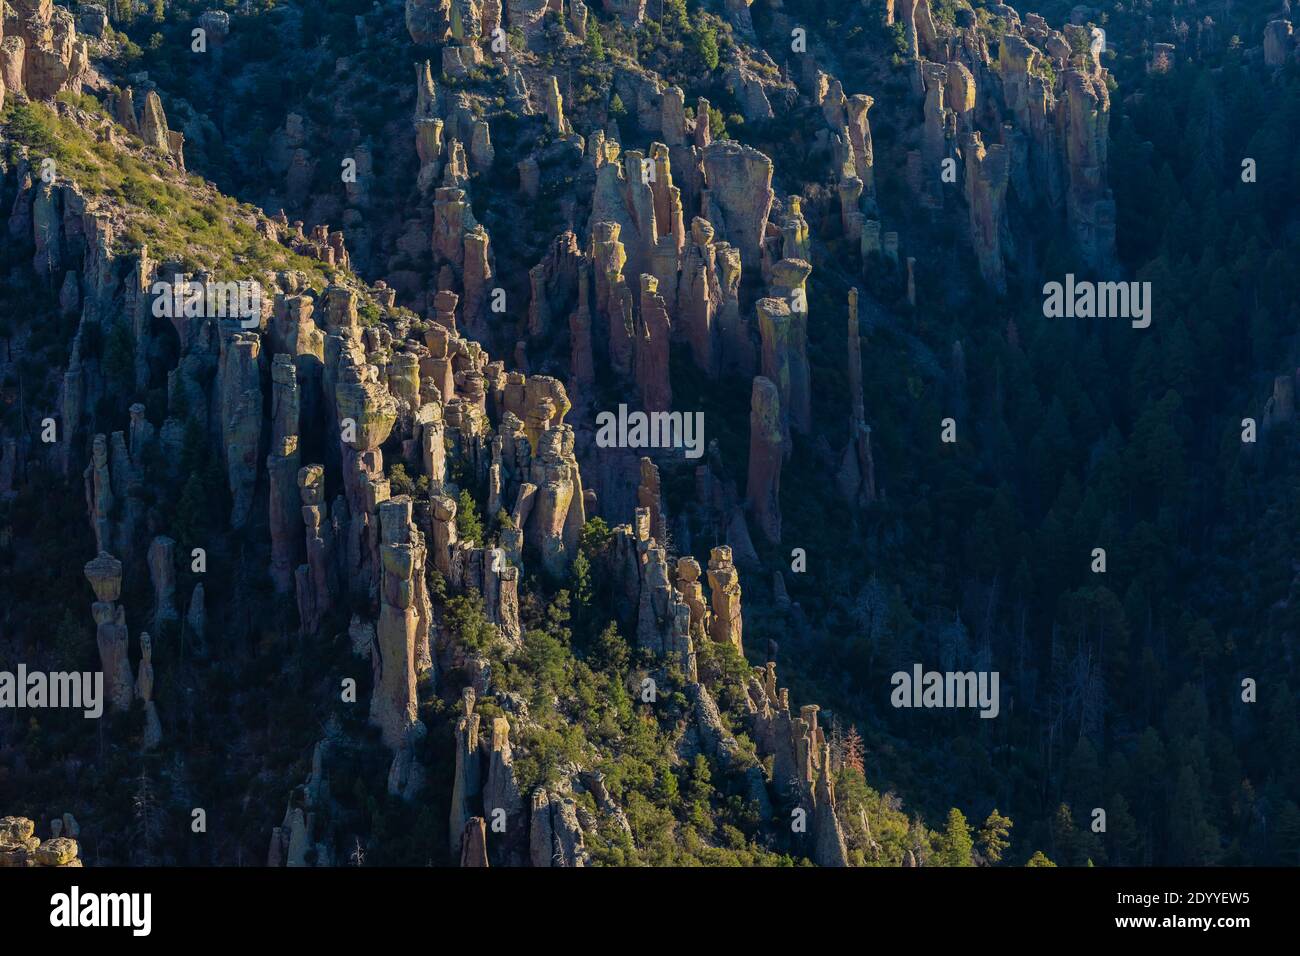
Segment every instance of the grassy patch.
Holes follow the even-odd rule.
[[[204,180],[175,168],[100,114],[97,101],[83,95],[68,104],[82,110],[79,121],[59,115],[52,107],[40,103],[12,104],[0,114],[0,129],[6,142],[26,146],[33,164],[50,157],[57,163],[57,176],[78,184],[92,208],[103,202],[125,219],[117,232],[117,253],[129,253],[146,244],[153,257],[181,262],[189,270],[205,268],[222,277],[238,278],[256,277],[267,271],[299,270],[307,273],[312,284],[323,288],[327,280],[321,264],[259,234],[256,224],[266,216],[259,210],[222,194]],[[100,136],[113,128],[117,145]]]

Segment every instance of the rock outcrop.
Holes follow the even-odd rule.
[[[155,634],[163,634],[165,629],[169,629],[178,621],[179,616],[175,601],[176,581],[175,553],[176,543],[173,539],[163,536],[157,536],[151,544],[147,556],[150,577],[154,590],[154,603],[153,628]]]
[[[408,745],[412,735],[424,732],[416,717],[417,697],[416,687],[417,661],[429,659],[428,643],[432,614],[424,583],[425,547],[423,537],[411,520],[411,499],[404,495],[385,500],[379,507],[381,530],[382,580],[380,610],[372,656],[375,678],[370,710],[370,722],[379,727],[384,743],[393,751]]]
[[[758,300],[756,304],[759,331],[762,342],[762,376],[776,386],[779,398],[780,420],[786,456],[792,448],[790,432],[796,378],[797,348],[801,338],[798,320],[786,299],[769,297]]]
[[[267,463],[269,482],[269,508],[271,547],[271,577],[277,593],[288,593],[293,587],[295,570],[300,563],[303,549],[303,515],[298,484],[300,457],[298,452],[300,397],[294,356],[282,353],[275,355],[272,365],[271,443]]]
[[[743,624],[739,576],[732,559],[732,549],[727,546],[719,546],[712,549],[708,569],[708,580],[710,589],[712,614],[711,635],[718,642],[731,644],[743,656],[742,632]]]
[[[876,500],[874,464],[871,447],[871,429],[867,423],[864,404],[858,308],[858,292],[855,287],[848,294],[847,346],[850,407],[849,424],[849,440],[842,457],[836,484],[842,497],[862,508]]]
[[[1002,237],[1005,220],[1005,203],[1010,171],[1005,147],[998,143],[986,149],[978,131],[971,131],[965,140],[963,152],[965,163],[965,188],[969,214],[971,236],[982,277],[995,291],[1002,293],[1007,289]]]
[[[135,689],[129,658],[129,641],[124,609],[117,603],[121,594],[123,568],[121,562],[108,553],[101,551],[99,556],[85,565],[85,575],[95,594],[92,612],[96,625],[96,637],[108,704],[114,711],[123,712],[130,708]]]
[[[3,64],[3,82],[11,93],[24,93],[33,100],[52,100],[60,92],[80,93],[90,67],[88,43],[77,36],[76,16],[68,9],[46,0],[14,0],[11,10],[6,10],[0,36],[4,46],[0,59]]]
[[[776,687],[775,663],[768,662],[765,668],[756,668],[748,688],[752,734],[760,752],[772,755],[771,783],[783,804],[801,809],[808,828],[804,832],[805,850],[817,865],[843,867],[849,864],[842,828],[835,811],[835,799],[828,744],[817,717],[819,709],[816,705],[804,705],[797,716],[792,713],[787,689]]]
[[[337,585],[337,557],[334,547],[334,527],[329,515],[329,507],[324,498],[324,468],[317,463],[300,468],[296,477],[300,502],[300,514],[303,527],[306,562],[297,566],[294,573],[295,591],[301,627],[304,634],[315,634],[324,616],[332,606]]]
[[[750,420],[750,443],[747,488],[748,505],[765,537],[771,544],[779,543],[781,536],[781,514],[779,498],[781,469],[783,458],[783,438],[781,424],[781,402],[778,388],[770,379],[760,376],[753,380]]]
[[[1263,42],[1263,52],[1265,64],[1270,67],[1281,67],[1285,65],[1288,58],[1292,55],[1295,45],[1292,22],[1280,19],[1271,21],[1265,27]]]
[[[738,249],[743,267],[757,269],[761,262],[761,246],[775,195],[771,187],[774,166],[769,158],[758,150],[730,141],[715,142],[703,150],[703,160],[708,186],[707,212],[705,217],[725,239]]]
[[[473,711],[475,696],[472,688],[466,688],[462,696],[463,713],[456,719],[454,731],[455,737],[455,762],[449,824],[449,831],[454,841],[463,834],[481,792],[482,782],[480,769],[479,736],[480,715]]]
[[[1073,68],[1063,74],[1064,129],[1068,177],[1067,208],[1068,219],[1085,260],[1091,267],[1104,274],[1115,269],[1115,205],[1106,177],[1110,97],[1105,82],[1105,73],[1087,73]]]
[[[261,441],[263,395],[261,388],[261,338],[257,333],[223,329],[219,364],[220,400],[223,446],[225,451],[227,476],[231,498],[231,527],[242,528],[248,520],[253,501]]]
[[[531,864],[535,867],[581,867],[586,865],[587,857],[583,834],[578,820],[577,805],[571,796],[555,793],[539,788],[531,797],[529,851]]]
[[[640,314],[635,352],[635,373],[642,406],[647,412],[670,411],[672,404],[672,397],[669,367],[671,324],[665,299],[659,293],[659,280],[653,275],[641,274]]]
[[[79,829],[70,814],[66,814],[54,822],[57,826],[54,837],[43,841],[35,835],[35,823],[31,819],[11,816],[0,818],[0,868],[60,867],[77,868],[83,865],[79,855],[79,847],[75,838],[79,835]]]

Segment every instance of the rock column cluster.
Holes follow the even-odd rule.
[[[73,815],[64,813],[61,818],[56,818],[51,825],[53,836],[43,841],[35,835],[36,824],[30,818],[9,816],[0,818],[0,867],[26,868],[33,867],[63,867],[76,868],[82,866],[77,839],[80,835],[80,829]]]

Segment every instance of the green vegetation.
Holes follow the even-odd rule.
[[[701,17],[697,21],[694,31],[697,52],[710,72],[719,66],[719,54],[717,30],[710,22]]]
[[[404,464],[398,463],[392,466],[388,472],[391,494],[395,497],[401,495],[412,495],[415,490],[415,485],[407,473]]]
[[[521,729],[515,752],[517,781],[524,790],[556,783],[577,765],[601,771],[611,798],[623,809],[632,839],[612,818],[588,805],[600,828],[586,837],[594,863],[609,865],[788,865],[792,859],[755,843],[757,821],[738,787],[701,754],[682,764],[674,759],[673,737],[686,707],[679,674],[660,684],[658,705],[640,702],[640,675],[646,674],[614,624],[609,624],[585,654],[575,650],[570,621],[571,594],[563,589],[544,608],[529,595],[523,603],[525,630],[522,651],[510,656],[492,654],[499,689],[525,697],[531,721]],[[598,526],[587,537],[584,552],[598,545]],[[458,634],[476,627],[458,619]],[[468,605],[453,598],[459,615]]]
[[[458,507],[455,520],[459,539],[463,541],[472,541],[481,545],[485,543],[484,529],[475,500],[468,490],[461,490],[458,499]]]
[[[301,270],[323,289],[326,280],[319,262],[302,257],[257,232],[258,211],[221,194],[198,178],[188,176],[142,148],[126,149],[130,134],[117,127],[117,144],[96,137],[76,123],[62,117],[44,103],[10,103],[0,117],[7,140],[26,146],[35,158],[55,158],[58,177],[76,182],[88,197],[114,203],[128,216],[118,239],[119,251],[125,253],[147,246],[152,257],[178,260],[190,270],[205,268],[226,279],[259,278],[267,271]],[[109,123],[101,114],[94,122]]]
[[[1226,52],[1149,77],[1137,52],[1106,59],[1123,78],[1110,115],[1110,163],[1123,271],[1157,290],[1151,330],[1043,322],[1034,282],[994,302],[963,263],[919,257],[920,307],[900,319],[900,283],[876,269],[864,280],[848,247],[817,236],[808,347],[816,383],[813,420],[841,425],[796,443],[782,480],[785,524],[803,539],[834,546],[836,559],[785,579],[801,620],[774,606],[767,584],[788,556],[759,542],[763,573],[745,573],[746,644],[756,656],[774,639],[793,698],[827,707],[830,767],[851,862],[857,865],[1185,865],[1300,862],[1300,669],[1288,649],[1299,624],[1293,543],[1300,539],[1295,423],[1281,420],[1243,452],[1240,419],[1262,420],[1273,380],[1297,368],[1300,177],[1300,89],[1294,69],[1266,76],[1231,41]],[[522,645],[509,649],[476,590],[450,596],[439,574],[429,580],[438,623],[469,657],[422,691],[420,761],[437,781],[448,779],[455,691],[490,672],[492,689],[475,703],[481,717],[512,714],[519,782],[524,791],[599,769],[628,826],[579,795],[599,825],[588,846],[600,864],[795,865],[807,852],[760,816],[742,777],[759,763],[744,695],[752,665],[725,644],[697,643],[699,672],[739,750],[731,769],[681,741],[692,715],[684,676],[635,649],[635,612],[614,589],[610,527],[592,518],[566,579],[521,581]],[[359,671],[345,636],[352,606],[302,642],[265,580],[262,529],[230,531],[228,479],[205,428],[190,425],[170,496],[161,462],[147,457],[139,507],[179,542],[221,554],[206,582],[229,656],[191,669],[189,644],[158,634],[159,693],[169,737],[199,744],[161,757],[138,758],[139,708],[106,726],[117,747],[97,761],[57,714],[33,719],[22,744],[33,771],[20,796],[32,804],[59,790],[60,759],[76,752],[93,787],[112,788],[118,807],[95,821],[107,859],[163,857],[134,836],[183,819],[185,780],[214,778],[214,806],[277,805],[301,779],[320,722],[310,701]],[[176,169],[113,126],[94,96],[62,94],[60,108],[13,102],[0,115],[5,137],[120,214],[118,245],[236,278],[294,267],[323,285],[322,267],[261,236],[258,212]],[[716,70],[736,43],[730,26],[695,2],[664,0],[662,12],[634,30],[592,14],[584,43],[559,43],[540,62],[558,75],[574,65],[572,105],[600,111],[615,66],[636,62],[715,104],[702,119],[717,139],[736,134],[775,156],[782,190],[824,196],[827,163],[791,131],[825,125],[813,107],[747,126]],[[410,48],[375,30],[359,45],[354,16],[371,17],[368,0],[347,0],[338,8],[300,7],[301,71],[276,72],[277,30],[235,30],[226,53],[247,75],[229,93],[252,142],[266,142],[291,108],[316,127],[385,145],[395,115],[384,69]],[[79,484],[42,465],[0,515],[0,607],[58,606],[86,586],[78,571],[91,549]],[[368,864],[447,861],[446,795],[436,786],[415,806],[386,794],[387,756],[362,712],[335,705],[349,742],[336,754],[337,828],[365,835]],[[903,26],[831,0],[811,0],[799,10],[834,39],[844,88],[881,94],[872,121],[881,157],[897,154],[904,75],[880,61],[907,52]],[[53,290],[15,287],[0,334],[26,336],[3,380],[5,424],[24,425],[16,405],[53,409],[77,320],[57,315]],[[846,387],[842,317],[848,285],[864,286],[864,371],[881,500],[859,512],[829,493],[823,439],[841,449]],[[1017,704],[994,723],[946,713],[900,715],[880,704],[893,669],[937,656],[962,667],[996,663]],[[122,429],[127,399],[140,399],[154,423],[196,401],[182,388],[169,398],[159,376],[137,390],[135,337],[123,321],[85,328],[81,355],[103,386],[95,429]],[[183,90],[191,64],[182,41],[198,5],[124,2],[119,68],[146,70],[164,89]],[[714,382],[674,357],[673,394],[688,407],[706,407],[724,461],[738,469],[748,453],[748,383]],[[577,182],[548,168],[542,197],[492,238],[505,277],[554,234]],[[1079,261],[1062,218],[1014,208],[1018,260],[1058,275]],[[881,177],[880,214],[920,248],[954,248],[948,222],[925,223],[894,177]],[[455,462],[458,535],[485,546],[511,524],[505,511],[485,521],[480,489]],[[535,138],[540,118],[493,115],[498,161],[480,180],[494,191]],[[94,653],[86,614],[57,614],[32,650],[71,663]],[[1163,3],[1113,24],[1121,49],[1136,50],[1173,8]],[[258,738],[256,756],[211,745],[222,726],[284,729]],[[124,599],[135,632],[152,599],[138,554]],[[206,157],[246,195],[264,195],[263,169]],[[397,151],[375,146],[376,169],[393,182],[412,160],[404,131]],[[483,102],[505,107],[491,67],[447,87],[488,93]],[[663,474],[672,514],[686,514],[694,475]],[[430,477],[391,465],[392,493],[428,495]],[[940,447],[933,424],[957,408],[962,443]],[[614,93],[608,107],[632,145],[638,113]],[[266,819],[255,820],[237,840],[264,853]],[[933,0],[936,21],[954,23],[963,0]],[[977,7],[979,30],[995,41],[1007,24]],[[416,251],[388,261],[422,275],[431,262]],[[1242,675],[1260,679],[1260,700],[1243,712]],[[1093,575],[1086,557],[1095,545],[1109,550],[1107,574]],[[375,195],[377,220],[414,194]],[[324,163],[312,191],[340,188]],[[1242,157],[1258,163],[1258,183],[1241,181]],[[1058,78],[1045,56],[1034,69],[1051,86]],[[374,327],[381,311],[365,300],[361,322]],[[1107,811],[1105,832],[1093,833],[1095,807]],[[243,693],[273,684],[286,694]]]
[[[604,43],[599,24],[594,18],[589,18],[586,31],[585,45],[588,57],[595,62],[604,62],[606,58]]]
[[[955,807],[949,811],[946,827],[938,842],[936,858],[941,865],[953,867],[968,867],[973,865],[972,853],[974,848],[971,829],[964,815]]]

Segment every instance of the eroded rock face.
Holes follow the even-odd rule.
[[[644,457],[640,459],[640,480],[637,490],[637,506],[646,510],[649,518],[649,533],[658,541],[667,542],[667,521],[663,510],[661,477],[659,468],[652,459]]]
[[[148,634],[142,632],[140,636],[141,658],[136,681],[136,695],[143,703],[145,714],[144,728],[142,734],[142,750],[147,751],[155,749],[162,742],[162,728],[157,708],[153,699],[154,673],[152,658],[152,640]]]
[[[600,0],[602,8],[612,15],[617,17],[628,27],[638,26],[645,18],[647,0]]]
[[[750,728],[759,752],[772,755],[771,785],[783,801],[803,808],[810,823],[805,851],[819,866],[848,866],[848,858],[841,825],[835,812],[835,795],[831,774],[832,770],[826,736],[818,721],[819,708],[815,705],[804,705],[797,716],[791,712],[788,690],[777,688],[775,663],[769,661],[764,668],[756,668],[748,687],[750,706]]]
[[[8,95],[12,96],[25,92],[25,85],[23,73],[26,48],[24,40],[19,36],[0,37],[0,86],[6,89]]]
[[[295,568],[300,564],[303,542],[303,519],[298,482],[299,471],[298,434],[300,399],[296,368],[292,356],[282,353],[275,356],[272,366],[272,431],[270,453],[267,459],[271,546],[271,577],[276,590],[283,594],[292,589]]]
[[[693,704],[693,716],[703,749],[709,755],[719,761],[724,768],[730,769],[734,767],[739,750],[739,743],[727,728],[712,696],[703,684],[693,683],[686,688],[687,697]]]
[[[517,506],[518,525],[525,530],[525,539],[538,549],[542,563],[549,573],[559,576],[565,572],[576,551],[579,531],[586,520],[580,473],[574,453],[574,438],[572,429],[565,424],[538,432],[538,449],[530,465],[530,482],[535,491],[527,494],[521,485],[520,500],[531,499],[525,510]]]
[[[495,821],[504,812],[505,832],[498,836],[495,830],[491,852],[498,865],[518,865],[522,863],[527,846],[523,799],[516,782],[508,718],[498,716],[492,720],[487,761],[486,780],[482,791],[484,814]]]
[[[300,513],[303,526],[306,562],[297,566],[294,574],[296,595],[303,634],[315,633],[324,615],[332,606],[337,577],[333,529],[324,495],[324,467],[318,463],[301,468],[296,477],[300,502]]]
[[[481,817],[471,817],[466,823],[461,842],[460,866],[465,867],[489,867],[487,850],[486,827],[486,821]]]
[[[611,551],[638,645],[683,668],[694,744],[728,766],[739,749],[709,692],[695,681],[694,641],[710,639],[742,648],[740,566],[756,561],[749,528],[772,544],[781,540],[780,473],[792,430],[812,430],[806,308],[799,310],[824,209],[815,196],[774,199],[770,159],[733,142],[710,144],[707,101],[687,120],[682,91],[646,80],[634,100],[640,128],[659,129],[664,142],[621,154],[613,132],[560,142],[520,163],[522,191],[533,195],[561,157],[595,180],[590,249],[579,248],[582,223],[558,236],[531,281],[530,340],[510,361],[491,361],[477,341],[495,331],[486,303],[495,268],[488,233],[473,218],[468,192],[496,159],[490,129],[451,88],[439,93],[427,63],[417,70],[415,136],[422,183],[432,195],[433,232],[417,221],[412,242],[434,253],[434,267],[411,315],[393,312],[394,297],[331,286],[318,319],[304,283],[279,298],[266,332],[221,333],[218,406],[209,417],[220,432],[235,509],[246,513],[261,489],[247,467],[248,453],[267,454],[271,576],[278,593],[294,588],[304,635],[316,635],[340,600],[356,601],[349,637],[376,669],[370,717],[393,752],[389,790],[407,796],[416,790],[416,680],[451,656],[483,693],[493,681],[488,660],[436,634],[425,572],[437,568],[452,593],[476,589],[509,652],[523,646],[518,590],[525,562],[563,580],[597,496],[583,485],[575,444],[587,437],[563,422],[570,403],[588,401],[604,356],[650,411],[670,409],[669,341],[685,342],[697,367],[712,377],[737,373],[752,381],[750,449],[744,498],[721,465],[696,476],[702,505],[730,545],[713,549],[706,572],[688,553],[700,523],[664,513],[659,469],[643,459],[633,524],[616,527]],[[472,697],[454,722],[456,765],[448,848],[467,866],[533,861],[537,865],[582,865],[589,809],[577,775],[526,796],[514,776],[515,749],[527,747],[527,719],[479,716]],[[966,189],[981,267],[991,283],[1005,256],[998,244],[1007,163],[975,133],[975,73],[956,60],[917,71],[930,78],[922,143],[930,160],[948,154],[955,129],[969,134]],[[798,801],[812,811],[810,857],[841,866],[846,856],[817,709],[794,716],[765,676],[752,698],[766,749],[798,782]],[[861,250],[898,259],[898,233],[881,234],[874,207],[875,174],[867,95],[850,96],[828,77],[815,104],[828,124],[844,233]],[[417,44],[444,44],[442,65],[463,70],[476,62],[469,46],[501,20],[500,4],[460,0],[407,0],[406,25]],[[139,462],[134,436],[125,458],[102,435],[89,473],[93,519],[101,547],[151,539],[144,523],[119,525],[122,486]],[[854,295],[848,324],[850,431],[837,480],[845,498],[862,504],[875,499]],[[127,662],[120,563],[102,553],[92,574],[106,673]],[[323,858],[310,803],[292,808],[271,846],[294,866]],[[156,92],[143,95],[141,116],[128,89],[114,103],[123,123],[160,151],[174,145]],[[1104,145],[1090,144],[1088,108],[1062,127],[1044,106],[1043,139],[1079,128],[1076,169],[1084,205],[1102,194],[1089,190],[1087,169],[1104,169]],[[29,215],[51,256],[68,250],[58,237],[68,198],[49,189],[33,193]],[[746,116],[771,116],[776,96],[750,64],[727,70]],[[487,541],[459,541],[455,497],[462,487],[487,496]],[[905,5],[914,51],[943,54],[924,0]],[[141,668],[109,683],[152,703],[151,646],[143,634]],[[535,35],[552,2],[511,0],[505,22]],[[553,76],[536,98],[557,138],[572,134]],[[385,457],[423,471],[416,499],[391,495]],[[771,288],[756,308],[758,328],[740,311],[742,267]],[[149,549],[157,607],[175,604],[162,570]],[[645,13],[643,0],[622,0],[605,6],[636,23]],[[346,250],[326,235],[321,260],[346,270]],[[723,5],[738,30],[750,31],[747,2]],[[621,814],[599,785],[583,776],[603,814]],[[527,374],[527,362],[562,377],[567,317],[569,379]],[[80,309],[81,279],[74,277],[65,297],[69,314]],[[506,65],[514,109],[525,74]],[[270,384],[269,443],[261,434],[265,382]],[[581,36],[584,6],[566,9],[574,34]],[[331,505],[325,500],[326,473],[345,490]],[[488,821],[503,809],[509,835],[498,837]],[[203,619],[203,592],[196,587],[190,606]],[[0,58],[0,78],[12,74],[13,55]],[[268,377],[259,357],[263,343],[272,350]],[[791,604],[776,576],[777,606]],[[328,463],[301,465],[304,451]]]
[[[743,656],[742,633],[741,591],[738,574],[732,559],[732,550],[728,545],[712,548],[708,569],[712,614],[711,636],[714,640],[731,644]]]
[[[85,566],[85,575],[95,593],[96,600],[92,605],[92,612],[96,625],[96,637],[104,679],[106,698],[111,709],[122,713],[129,709],[135,692],[135,687],[129,659],[129,641],[124,609],[116,603],[121,593],[123,564],[109,553],[102,552]]]
[[[780,398],[777,386],[769,379],[759,376],[753,380],[750,422],[750,445],[747,490],[748,503],[765,537],[772,543],[779,543],[781,536],[781,515],[779,499],[781,465],[783,460],[783,443],[781,425]]]
[[[136,552],[138,534],[144,519],[144,504],[141,494],[143,477],[138,455],[133,460],[124,432],[115,432],[110,436],[96,435],[92,441],[90,461],[83,474],[87,507],[98,550],[121,554],[124,560],[131,561]]]
[[[995,291],[1002,293],[1007,288],[1002,238],[1004,228],[1006,192],[1009,180],[1009,164],[1005,146],[998,144],[985,148],[978,132],[971,132],[965,141],[964,156],[966,164],[965,185],[969,214],[971,236],[982,277]]]
[[[1095,271],[1106,275],[1116,268],[1114,244],[1114,202],[1107,180],[1107,154],[1109,111],[1108,73],[1093,56],[1073,56],[1070,41],[1061,33],[1051,29],[1041,17],[1030,14],[1022,31],[1001,37],[995,76],[999,93],[1014,121],[1000,138],[1012,151],[1009,161],[1017,194],[1029,200],[1042,199],[1055,209],[1064,206],[1066,220],[1087,265]],[[1051,83],[1045,65],[1051,65],[1056,75],[1056,83]],[[949,91],[965,87],[964,77],[958,84],[949,83]]]
[[[546,335],[553,318],[566,316],[576,300],[579,266],[583,259],[574,233],[566,230],[553,241],[545,259],[530,271],[531,294],[529,308],[529,334],[535,336]]]
[[[762,376],[772,382],[778,391],[782,433],[787,455],[791,446],[789,435],[790,423],[790,414],[795,376],[793,367],[798,336],[798,331],[795,327],[796,320],[787,301],[783,298],[768,298],[759,299],[756,304],[758,323],[762,344]]]
[[[685,247],[678,293],[676,318],[681,330],[680,335],[689,342],[693,359],[697,367],[711,375],[717,375],[721,354],[716,342],[718,335],[718,315],[723,305],[723,291],[720,281],[713,227],[707,220],[697,217],[692,221],[690,235]]]
[[[226,459],[226,469],[232,502],[231,525],[235,528],[242,528],[248,519],[253,500],[262,427],[262,392],[260,382],[261,338],[254,332],[226,331],[221,340],[222,344],[219,367],[222,429]]]
[[[533,867],[582,867],[586,865],[587,855],[582,830],[578,820],[577,805],[571,796],[548,792],[540,787],[531,797],[530,840],[530,860]]]
[[[945,152],[945,114],[947,110],[944,100],[948,75],[945,65],[934,63],[926,63],[923,68],[926,91],[924,110],[923,144],[922,153],[924,166],[927,171],[938,169]],[[934,176],[930,173],[925,179],[932,181]]]
[[[761,245],[775,195],[771,187],[773,172],[772,160],[759,151],[732,141],[722,141],[710,145],[704,151],[704,164],[709,192],[709,213],[706,217],[729,242],[738,249],[743,266],[757,269],[761,262]]]
[[[378,369],[372,364],[345,366],[335,391],[338,414],[345,434],[344,441],[360,452],[377,451],[388,437],[397,421],[398,411],[396,399],[378,380]],[[350,441],[346,435],[353,436]]]
[[[722,354],[720,364],[724,371],[744,377],[750,377],[757,372],[759,360],[751,324],[741,312],[739,297],[742,268],[739,250],[725,243],[715,243],[718,268],[718,278],[723,302],[718,313],[718,339]]]
[[[816,837],[812,857],[819,866],[830,867],[847,867],[849,863],[843,831],[836,812],[834,786],[831,774],[829,747],[822,742],[819,762],[821,770],[817,778],[815,793],[816,806],[813,829]]]
[[[665,300],[658,292],[659,282],[653,275],[643,274],[641,278],[640,317],[636,347],[636,379],[640,394],[642,407],[649,412],[671,410],[672,395],[669,371],[669,350],[672,325]]]
[[[463,275],[465,259],[465,234],[477,225],[464,190],[458,187],[444,186],[435,191],[434,214],[433,248],[436,266],[446,262],[457,276]]]
[[[1279,67],[1284,66],[1294,47],[1293,28],[1292,24],[1286,20],[1273,20],[1267,24],[1264,33],[1263,48],[1265,65],[1272,67]]]
[[[147,145],[166,153],[168,147],[168,135],[169,131],[161,100],[156,91],[151,90],[146,94],[143,110],[143,120],[141,124],[141,136]]]
[[[1267,432],[1277,425],[1291,422],[1295,416],[1295,377],[1291,375],[1275,376],[1272,394],[1266,402],[1260,430]]]
[[[584,261],[579,267],[578,292],[578,304],[569,317],[570,345],[570,366],[572,378],[572,390],[576,396],[585,396],[595,382],[595,371],[593,349],[592,315],[589,290],[591,285],[589,265]]]
[[[177,542],[167,536],[157,536],[151,544],[147,556],[150,578],[153,585],[155,598],[153,625],[155,634],[160,634],[179,619],[175,601],[176,581],[175,551]]]
[[[0,56],[4,64],[3,83],[11,91],[24,92],[33,99],[51,100],[60,92],[80,93],[89,67],[89,52],[86,40],[77,37],[76,18],[70,10],[45,0],[15,0],[0,33],[7,42]]]
[[[636,346],[633,294],[624,277],[624,267],[627,261],[626,248],[620,240],[622,226],[614,220],[596,223],[593,233],[593,257],[597,309],[605,315],[610,364],[616,373],[625,378],[632,376]]]
[[[771,291],[773,296],[790,303],[790,320],[787,340],[773,341],[773,347],[785,353],[775,364],[787,367],[789,378],[788,389],[783,395],[784,401],[788,402],[788,416],[791,426],[800,433],[807,434],[812,431],[811,402],[811,371],[807,356],[808,305],[805,283],[813,268],[807,261],[799,259],[784,259],[771,266]],[[768,349],[765,341],[765,356]]]
[[[479,734],[480,716],[472,711],[474,704],[474,691],[467,687],[462,696],[463,714],[457,718],[455,726],[455,751],[456,761],[453,783],[449,825],[449,831],[454,841],[457,834],[463,834],[467,822],[472,814],[472,807],[480,793],[482,787],[479,748]]]
[[[35,822],[27,818],[10,816],[0,818],[0,867],[66,867],[75,868],[83,865],[79,855],[79,848],[75,838],[79,835],[79,829],[69,813],[54,821],[52,838],[43,841],[35,835]]]
[[[563,106],[563,97],[559,90],[558,79],[554,76],[550,76],[544,86],[545,102],[545,108],[548,124],[558,137],[567,135],[572,131],[565,116]]]
[[[380,728],[383,742],[395,752],[408,742],[408,735],[424,730],[416,717],[416,666],[420,645],[424,644],[427,655],[428,630],[432,616],[424,590],[423,572],[425,551],[423,537],[411,520],[411,498],[399,495],[380,504],[382,577],[380,610],[372,656],[375,679],[370,708],[370,722]]]
[[[467,336],[485,341],[489,334],[487,301],[489,293],[489,285],[495,274],[489,234],[485,228],[476,223],[464,233],[464,259],[462,315],[462,325]]]
[[[505,0],[506,21],[510,26],[520,28],[525,34],[526,39],[530,39],[542,28],[544,15],[551,6],[549,0]]]
[[[451,33],[451,14],[452,0],[405,0],[405,21],[408,32],[413,42],[422,45],[429,45],[444,42]]]
[[[856,288],[850,290],[848,300],[847,343],[850,407],[848,444],[843,454],[837,480],[838,489],[844,498],[862,507],[876,500],[874,464],[871,448],[871,430],[867,423],[864,405],[858,308],[858,292]]]
[[[963,136],[973,130],[977,100],[977,90],[974,76],[967,64],[955,59],[946,65],[946,87],[944,97],[946,107],[954,113],[958,133]]]
[[[1107,180],[1107,154],[1109,115],[1109,98],[1104,72],[1088,73],[1068,69],[1063,75],[1063,102],[1068,180],[1067,215],[1079,247],[1089,265],[1101,272],[1108,273],[1114,269],[1115,247],[1115,205]]]

